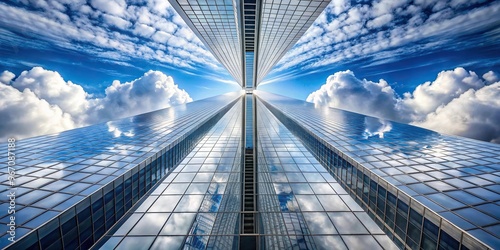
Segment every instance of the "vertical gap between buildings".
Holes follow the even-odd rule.
[[[240,249],[257,249],[258,240],[257,239],[257,199],[256,194],[257,182],[255,154],[255,114],[255,102],[253,94],[249,93],[245,95],[245,108],[244,113],[245,133],[244,137],[245,141],[244,145],[245,145],[242,176],[242,207],[241,226]]]

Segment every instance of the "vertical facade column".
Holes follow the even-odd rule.
[[[251,0],[240,0],[240,6],[244,7],[240,11],[241,33],[242,44],[243,68],[243,79],[244,83],[243,87],[246,89],[254,89],[256,85],[256,81],[257,69],[258,53],[256,53],[258,50],[259,23],[259,13],[261,1]]]
[[[256,120],[255,98],[251,92],[246,94],[245,93],[244,102],[245,106],[244,111],[244,151],[243,160],[242,183],[242,205],[241,222],[240,249],[258,249],[258,236],[257,213],[257,183],[256,160],[256,154],[254,145],[256,145]]]

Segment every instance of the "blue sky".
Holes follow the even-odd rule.
[[[500,72],[499,3],[494,1],[413,1],[397,0],[393,1],[333,1],[309,31],[275,68],[264,82],[273,82],[262,89],[302,99],[325,83],[327,77],[336,72],[349,69],[355,72],[358,77],[372,80],[385,79],[401,94],[412,90],[417,85],[435,78],[438,72],[461,66],[481,74],[491,71]],[[1,21],[0,31],[1,55],[0,70],[8,70],[16,74],[36,66],[59,72],[65,79],[82,85],[87,92],[102,95],[105,89],[114,80],[129,81],[139,77],[148,70],[159,70],[170,76],[196,100],[238,88],[227,83],[233,81],[230,76],[193,34],[166,1],[103,1],[99,0],[81,1],[41,1],[15,0],[0,2],[0,11],[5,14]],[[374,48],[382,35],[384,40],[399,39],[397,43]],[[375,15],[384,20],[374,25]],[[177,39],[163,37],[157,34],[167,34]],[[113,42],[122,43],[122,47],[115,46]],[[186,44],[193,47],[189,49],[182,48]],[[351,54],[341,54],[347,50],[351,50]],[[289,60],[292,56],[302,61]],[[157,50],[163,51],[163,55],[156,54]]]
[[[35,66],[59,72],[65,79],[82,85],[87,92],[103,96],[105,88],[114,80],[129,81],[137,78],[149,70],[159,70],[170,76],[196,100],[238,89],[230,76],[208,51],[170,6],[167,1],[107,1],[102,0],[80,1],[64,1],[0,1],[0,10],[3,14],[0,24],[0,53],[2,57],[0,68],[18,74]]]
[[[266,80],[273,83],[261,88],[265,90],[278,92],[304,100],[308,94],[323,84],[328,76],[338,71],[353,70],[358,77],[373,80],[385,79],[401,94],[412,91],[418,85],[436,78],[439,72],[461,67],[483,74],[492,70],[496,72],[500,71],[500,3],[496,1],[442,1],[422,0],[410,1],[404,0],[382,1],[349,1],[341,0],[332,2],[304,36],[278,64]],[[296,88],[284,88],[291,83]]]
[[[41,81],[43,86],[59,86],[58,90],[67,88],[80,92],[82,109],[92,110],[105,103],[117,103],[115,93],[125,93],[127,101],[142,91],[133,90],[133,82],[159,78],[164,92],[173,94],[175,100],[196,100],[239,89],[229,74],[187,26],[166,0],[1,0],[0,5],[0,56],[0,72],[9,72],[0,77],[0,84],[18,89],[11,93],[27,98],[22,88],[29,88],[35,95],[36,103],[49,102],[50,112],[61,113],[60,127],[69,128],[88,125],[90,121],[103,121],[94,117],[78,122],[74,117],[68,121],[63,115],[82,116],[73,106],[69,112],[63,108],[62,96],[71,96],[59,91],[57,98],[51,97],[48,90],[37,89],[31,81]],[[338,86],[328,81],[337,73],[337,79],[352,75],[355,79],[348,84],[387,83],[397,103],[408,92],[414,103],[418,98],[413,92],[428,81],[437,86],[451,84],[437,77],[444,72],[452,79],[472,77],[482,83],[461,88],[456,99],[470,88],[476,91],[497,81],[500,66],[500,2],[479,0],[379,0],[375,1],[353,0],[337,0],[331,2],[315,23],[274,68],[259,88],[265,90],[305,100],[314,92],[326,87]],[[157,106],[131,103],[122,106],[146,112]],[[408,123],[428,122],[429,116],[435,109],[416,120],[403,120]],[[317,101],[336,107],[333,96]],[[494,116],[498,114],[498,104],[492,104]],[[372,114],[366,110],[351,109],[356,112]],[[27,77],[19,77],[24,71]],[[121,115],[133,115],[124,111]],[[443,102],[435,108],[448,104]],[[104,116],[108,119],[120,117]],[[50,85],[50,80],[58,83]],[[182,90],[188,93],[188,99]],[[458,79],[455,86],[460,86]],[[497,125],[493,130],[500,130]]]

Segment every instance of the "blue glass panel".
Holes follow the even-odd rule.
[[[432,249],[436,248],[437,244],[438,234],[439,229],[436,225],[425,218],[424,219],[422,239],[422,243],[421,241],[422,248],[427,249]]]
[[[362,178],[354,178],[362,169],[364,173],[374,173],[407,194],[410,200],[415,199],[441,216],[451,217],[446,213],[454,213],[456,218],[469,218],[469,222],[459,222],[463,229],[469,228],[468,223],[478,227],[483,227],[488,219],[494,225],[497,221],[496,214],[491,212],[467,210],[480,204],[485,205],[499,199],[499,195],[493,187],[498,179],[498,167],[492,157],[499,157],[500,147],[494,144],[443,135],[427,130],[408,125],[395,123],[332,108],[317,107],[313,104],[256,90],[257,96],[285,126],[304,142],[308,148],[320,162],[329,168],[340,183],[361,205],[383,218],[389,228],[393,227],[393,195],[377,187],[374,181],[366,181]],[[375,121],[381,124],[390,124],[391,130],[385,131],[383,137],[377,136],[367,137],[368,121]],[[396,214],[396,233],[401,236],[405,233],[406,215],[402,212]],[[409,240],[412,247],[419,247],[420,239]],[[354,170],[347,162],[357,161],[358,170]],[[370,184],[370,188],[365,191],[365,184]],[[472,219],[478,211],[478,220]],[[363,187],[359,182],[363,179]]]
[[[447,233],[446,232],[441,230],[440,234],[439,247],[438,249],[445,249],[450,250],[455,249],[459,249],[460,245],[460,244],[457,240],[452,237]]]

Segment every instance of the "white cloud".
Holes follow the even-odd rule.
[[[385,59],[395,61],[404,56],[430,51],[445,47],[459,49],[470,48],[478,46],[476,39],[456,40],[461,37],[481,37],[482,44],[497,44],[498,39],[495,35],[500,29],[497,23],[499,19],[500,1],[484,2],[464,8],[463,4],[448,5],[446,1],[426,0],[419,1],[397,0],[378,0],[369,2],[363,1],[351,1],[352,6],[345,1],[332,1],[312,26],[297,43],[278,63],[270,74],[275,74],[288,71],[298,75],[310,70],[327,70],[330,66],[340,62],[344,63]]]
[[[110,25],[124,30],[128,28],[131,25],[130,22],[123,19],[119,17],[107,14],[103,14],[103,18],[106,23]]]
[[[162,73],[162,72],[150,70],[141,77],[130,82],[122,83],[116,80],[105,90],[106,98],[96,100],[98,104],[91,108],[92,112],[97,114],[95,118],[96,122],[100,120],[108,120],[135,115],[175,105],[191,102],[192,100],[186,91],[180,89],[174,83],[173,78]]]
[[[482,80],[476,73],[462,68],[440,72],[435,80],[418,85],[412,93],[405,93],[403,97],[399,97],[383,78],[377,82],[357,78],[352,71],[341,71],[330,76],[322,87],[308,96],[307,101],[312,102],[319,106],[328,106],[400,122],[409,123],[444,133],[459,135],[489,141],[500,143],[500,82],[490,83],[495,73],[489,72],[483,76],[487,81]],[[371,135],[376,134],[370,131]]]
[[[411,1],[405,0],[381,0],[373,3],[372,7],[373,5],[372,15],[376,17],[385,15],[391,13],[395,12],[395,10],[408,4]]]
[[[167,63],[173,66],[188,69],[208,67],[221,70],[223,68],[182,20],[168,2],[161,0],[150,1],[146,4],[135,1],[113,0],[90,0],[87,6],[86,1],[40,1],[36,8],[32,8],[32,3],[28,1],[20,2],[20,5],[13,6],[6,3],[0,3],[0,12],[2,16],[0,23],[2,30],[14,31],[13,36],[0,36],[0,41],[6,41],[16,47],[34,47],[38,49],[42,46],[60,47],[89,53],[103,60],[116,59],[115,55],[119,55],[119,61],[126,62],[134,58],[146,59],[154,63]],[[21,34],[30,38],[46,41],[48,43],[27,43],[26,38],[15,34]],[[180,46],[184,52],[177,53]],[[170,39],[173,35],[177,39]]]
[[[35,94],[39,98],[62,109],[66,113],[70,114],[75,119],[81,119],[81,116],[88,107],[87,94],[81,86],[73,83],[70,81],[66,82],[58,72],[46,70],[40,67],[35,67],[28,71],[24,71],[13,81],[11,86],[22,92],[26,89]],[[75,123],[80,123],[83,121],[78,121]]]
[[[139,78],[129,82],[122,83],[115,81],[105,91],[106,95],[102,98],[94,98],[83,90],[80,85],[64,80],[59,73],[34,66],[32,70],[22,72],[15,80],[12,72],[4,71],[0,77],[0,116],[4,122],[0,126],[0,138],[11,136],[22,138],[45,134],[58,132],[74,128],[148,112],[193,101],[188,93],[174,84],[173,78],[158,71],[149,71]]]
[[[417,121],[412,123],[415,125],[450,134],[454,134],[482,140],[500,143],[500,81],[489,85],[485,86],[477,90],[471,89],[466,91],[458,97],[452,100],[445,105],[438,107],[435,111],[428,114],[423,121]]]
[[[310,94],[307,99],[308,102],[312,102],[320,106],[327,105],[333,107],[374,116],[393,119],[397,117],[394,112],[396,103],[394,100],[395,94],[394,90],[390,87],[386,81],[381,79],[379,82],[374,82],[363,79],[357,79],[352,71],[348,70],[335,73],[327,78],[326,84],[322,85],[320,89]]]
[[[153,40],[160,43],[166,43],[172,36],[172,35],[163,31],[157,31],[152,37]]]
[[[117,15],[119,16],[123,15],[125,11],[126,5],[125,1],[121,0],[91,0],[91,5],[95,8],[99,10],[113,15]]]
[[[0,83],[7,84],[9,84],[11,80],[15,77],[15,74],[11,72],[8,71],[4,71],[0,76]]]
[[[440,72],[437,77],[433,82],[426,82],[416,87],[412,94],[406,93],[402,101],[406,110],[406,115],[410,116],[409,120],[416,121],[420,120],[426,115],[436,110],[441,106],[445,105],[465,92],[470,89],[476,90],[485,86],[484,82],[472,71],[467,72],[464,68],[459,67],[453,70]]]
[[[49,104],[48,102],[37,97],[36,94],[28,89],[20,91],[11,86],[0,83],[0,117],[2,117],[2,121],[0,124],[0,138],[12,137],[19,138],[35,136],[42,134],[54,133],[73,128],[75,127],[75,123],[69,114],[65,113],[57,106]]]
[[[368,21],[367,26],[369,28],[379,28],[389,23],[393,20],[393,15],[389,13],[381,16],[379,16],[372,20]]]
[[[167,33],[174,33],[178,28],[178,26],[174,23],[169,21],[163,20],[159,20],[159,21],[154,23],[153,26],[154,26],[158,29],[163,31]]]
[[[328,8],[332,10],[330,11],[336,15],[338,15],[343,12],[347,10],[350,6],[350,1],[348,0],[339,0],[337,1],[332,1],[332,2]]]
[[[149,37],[153,34],[155,33],[155,29],[152,27],[145,24],[136,24],[134,31],[135,34],[138,34],[145,37]]]
[[[491,83],[496,82],[500,80],[500,77],[495,72],[491,71],[488,72],[482,75],[482,78]]]
[[[149,0],[148,3],[148,5],[152,10],[154,12],[164,16],[168,16],[170,14],[168,13],[173,13],[172,10],[172,8],[168,1],[160,0]]]

